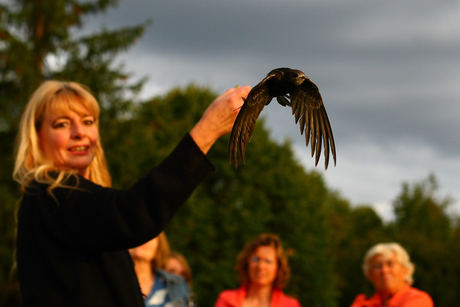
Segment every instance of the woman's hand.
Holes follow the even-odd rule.
[[[224,93],[213,101],[204,113],[202,117],[196,125],[191,129],[190,134],[202,152],[206,154],[218,138],[231,132],[232,128],[240,109],[244,102],[243,98],[246,98],[251,89],[250,85],[242,87],[234,88],[229,89]]]

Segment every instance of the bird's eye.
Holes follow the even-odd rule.
[[[298,76],[298,74],[294,72],[292,72],[291,75],[292,78],[297,78]]]

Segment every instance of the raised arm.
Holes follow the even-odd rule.
[[[202,118],[198,122],[192,129],[190,132],[192,138],[205,155],[218,138],[231,132],[235,120],[243,103],[243,98],[246,98],[251,88],[250,86],[245,86],[243,87],[233,88],[229,89],[213,101],[203,114]]]

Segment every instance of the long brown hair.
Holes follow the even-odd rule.
[[[276,234],[262,233],[255,239],[246,243],[245,247],[240,252],[237,258],[237,262],[235,268],[239,275],[239,281],[243,284],[247,284],[250,282],[249,277],[249,259],[254,251],[261,246],[270,246],[274,248],[277,257],[278,265],[278,270],[277,275],[273,284],[273,288],[283,289],[287,284],[290,277],[290,268],[288,264],[288,260],[280,239]]]
[[[152,267],[153,271],[157,270],[158,269],[165,269],[169,258],[170,252],[170,246],[165,233],[163,230],[157,237],[159,241],[158,244],[157,251],[155,257],[152,262]]]

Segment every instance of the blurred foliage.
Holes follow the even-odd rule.
[[[304,306],[349,306],[358,293],[372,294],[373,288],[363,276],[361,266],[365,251],[378,242],[398,241],[407,249],[416,265],[415,286],[431,294],[437,306],[455,306],[460,299],[460,217],[449,214],[450,198],[439,198],[436,177],[432,174],[419,182],[403,184],[393,203],[395,219],[385,223],[370,205],[352,204],[335,191],[329,188],[320,174],[313,170],[306,170],[295,159],[290,141],[279,144],[272,141],[262,118],[258,123],[246,153],[246,165],[240,165],[236,171],[227,161],[228,136],[218,141],[208,154],[217,169],[196,191],[166,229],[172,248],[184,254],[189,261],[193,272],[194,290],[201,306],[212,306],[220,291],[238,287],[237,276],[233,269],[237,254],[246,242],[262,232],[278,233],[289,253],[292,276],[285,292],[298,298]],[[47,1],[17,0],[8,5],[0,4],[0,136],[2,164],[0,178],[0,306],[19,306],[17,279],[11,272],[13,261],[15,229],[14,213],[20,190],[11,179],[13,164],[13,147],[18,119],[30,94],[42,80],[53,78],[73,80],[88,85],[102,105],[101,133],[115,188],[128,187],[166,156],[199,119],[203,111],[216,96],[212,90],[194,85],[172,89],[164,95],[141,102],[136,97],[146,80],[135,81],[119,67],[114,67],[115,56],[129,47],[141,36],[149,22],[111,31],[106,29],[87,35],[70,35],[82,26],[83,16],[100,13],[117,4],[116,0],[81,1],[59,0]]]
[[[290,143],[279,145],[270,140],[268,133],[260,120],[247,151],[247,167],[241,164],[236,171],[228,162],[227,153],[228,137],[218,141],[209,154],[210,159],[215,163],[216,171],[205,183],[201,185],[168,228],[167,233],[174,248],[196,257],[188,257],[194,270],[201,273],[194,276],[195,290],[200,301],[207,305],[214,301],[218,292],[224,289],[237,286],[233,270],[236,254],[245,242],[262,232],[272,232],[280,234],[284,238],[285,246],[293,251],[292,261],[293,269],[298,272],[291,281],[291,292],[311,305],[318,299],[321,306],[333,306],[330,298],[335,296],[333,276],[323,272],[333,272],[333,263],[325,260],[331,247],[330,233],[327,227],[325,204],[328,200],[328,192],[322,179],[316,172],[306,173],[294,158]],[[161,147],[172,148],[199,118],[214,96],[209,90],[190,86],[182,91],[175,89],[163,98],[156,99],[142,108],[141,115],[135,119],[141,126],[148,127],[151,121],[161,127],[163,122],[168,124],[163,133],[156,132],[148,145],[152,151]],[[309,291],[320,294],[326,300],[308,295]],[[153,117],[156,109],[158,118]],[[306,243],[299,246],[298,241]],[[307,278],[298,278],[299,274]],[[312,266],[304,266],[308,262]]]

